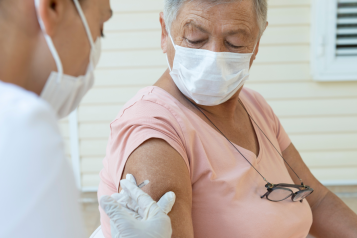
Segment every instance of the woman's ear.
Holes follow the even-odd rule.
[[[51,37],[54,35],[61,21],[64,17],[65,12],[65,8],[68,3],[68,1],[64,0],[39,0],[38,13],[42,20],[44,24],[46,31],[47,35]]]
[[[167,40],[168,34],[166,29],[166,25],[164,19],[164,15],[162,11],[160,14],[160,24],[162,29],[161,40],[161,47],[163,51],[164,54],[167,53]]]

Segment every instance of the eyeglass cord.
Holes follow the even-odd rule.
[[[301,182],[303,182],[302,180],[293,169],[285,159],[282,155],[277,149],[271,141],[259,126],[255,121],[250,115],[247,110],[244,106],[240,99],[238,100],[239,102],[242,106],[248,115],[249,117],[255,124],[263,134],[270,143],[274,148],[280,156],[289,167],[294,173]]]
[[[250,165],[263,179],[266,182],[270,184],[267,180],[252,164],[240,151],[224,134],[209,118],[202,110],[201,108],[196,105],[191,101],[187,98],[188,101],[205,116],[206,119],[219,131],[222,135],[239,153]],[[284,161],[294,173],[301,182],[303,184],[302,180],[283,157],[273,144],[262,130],[255,121],[250,115],[244,106],[240,99],[238,99],[239,102],[248,115],[249,117],[255,124],[264,135],[271,144],[282,158],[283,158]]]

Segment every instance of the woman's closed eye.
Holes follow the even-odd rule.
[[[226,40],[226,44],[230,47],[236,49],[241,49],[245,47],[243,46],[238,46],[234,45],[227,41]]]
[[[197,45],[202,44],[205,40],[206,39],[198,40],[190,40],[187,38],[185,38],[186,42],[189,44],[193,45]]]

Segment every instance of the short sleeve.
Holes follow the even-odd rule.
[[[155,138],[161,139],[165,141],[179,153],[187,166],[188,170],[190,170],[189,162],[184,144],[184,139],[180,125],[169,109],[155,102],[143,100],[139,100],[123,111],[121,116],[113,122],[111,124],[111,131],[110,140],[108,144],[106,159],[108,163],[111,176],[115,183],[116,189],[118,189],[120,180],[127,160],[134,150],[138,148],[141,144],[150,139]]]

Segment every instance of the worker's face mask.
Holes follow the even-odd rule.
[[[222,104],[232,97],[243,85],[245,81],[249,79],[249,72],[250,60],[253,54],[254,53],[248,53],[214,52],[207,50],[188,48],[182,47],[175,44],[170,34],[168,34],[176,51],[172,69],[171,68],[169,62],[170,74],[176,85],[183,94],[200,105],[211,106]]]
[[[90,61],[85,75],[76,77],[64,74],[62,64],[56,49],[51,38],[47,35],[45,27],[39,13],[38,16],[39,24],[44,34],[46,41],[55,61],[57,68],[57,72],[53,72],[51,73],[41,94],[41,98],[47,101],[54,109],[57,113],[58,117],[61,118],[68,116],[73,110],[77,108],[80,102],[83,97],[93,85],[94,81],[94,70],[99,60],[101,52],[101,45],[100,38],[94,43],[89,27],[78,0],[73,0],[79,14],[83,22],[91,46]],[[40,0],[35,0],[36,9],[38,9]]]

